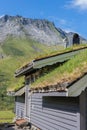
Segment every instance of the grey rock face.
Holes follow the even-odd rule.
[[[63,38],[65,38],[61,36],[61,32],[59,31],[58,30],[53,23],[48,21],[48,20],[32,19],[24,18],[20,16],[10,16],[6,15],[0,18],[0,42],[1,42],[9,35],[21,37],[26,37],[26,36],[39,42],[42,43],[50,45],[60,44],[63,42]]]
[[[1,43],[4,39],[5,41],[5,39],[8,35],[19,36],[23,36],[24,34],[24,32],[22,31],[17,18],[6,15],[1,18],[0,19],[0,41]]]
[[[6,37],[10,35],[16,37],[14,36],[19,37],[27,37],[32,39],[38,42],[43,43],[49,45],[53,45],[60,44],[66,47],[67,42],[70,42],[66,40],[68,39],[67,38],[72,40],[72,35],[75,33],[67,33],[59,28],[56,28],[54,24],[52,22],[48,22],[50,21],[43,19],[45,20],[35,19],[23,18],[23,17],[16,15],[18,16],[14,16],[4,15],[4,16],[0,18],[0,43],[2,43],[6,38]],[[85,38],[80,37],[81,42],[83,43],[83,42],[87,43],[87,40],[83,39]]]

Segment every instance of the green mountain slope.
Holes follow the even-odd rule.
[[[4,42],[4,43],[1,44],[0,49],[0,56],[1,54],[0,63],[0,95],[1,99],[0,97],[0,103],[3,105],[0,105],[0,109],[10,108],[13,106],[9,105],[10,99],[13,101],[12,98],[6,96],[7,90],[9,87],[11,91],[12,90],[13,90],[16,84],[17,85],[19,86],[17,87],[21,87],[20,83],[24,81],[21,79],[17,79],[14,77],[14,73],[16,69],[18,69],[22,64],[23,66],[23,63],[29,62],[29,60],[33,59],[38,56],[44,54],[48,54],[49,52],[53,52],[55,50],[61,49],[61,47],[57,46],[59,47],[51,46],[47,46],[36,42],[26,38],[25,39],[21,38],[16,38],[11,37],[7,38]]]

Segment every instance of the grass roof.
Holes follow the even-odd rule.
[[[72,82],[83,75],[83,74],[87,72],[87,49],[85,50],[79,54],[74,57],[70,60],[59,67],[55,68],[52,72],[51,70],[48,74],[46,74],[42,77],[38,79],[31,85],[31,89],[42,88],[49,86],[54,85],[60,84],[65,82],[70,83]]]
[[[23,68],[24,66],[24,68],[28,66],[27,65],[31,62],[30,61],[35,61],[46,58],[51,57],[53,56],[62,54],[68,52],[81,49],[87,47],[87,44],[79,44],[81,45],[76,45],[63,49],[65,48],[62,49],[61,47],[59,50],[59,48],[54,51],[54,48],[52,52],[52,50],[45,52],[47,53],[37,55],[37,56],[33,58],[35,59],[32,59],[29,61],[24,63],[19,69]]]
[[[42,77],[35,81],[36,82],[32,84],[31,87],[32,88],[45,87],[49,85],[55,84],[59,82],[61,80],[62,83],[63,77],[66,77],[66,75],[69,76],[69,78],[66,79],[69,79],[70,77],[69,74],[67,74],[71,67],[70,63],[66,62],[68,63],[66,63],[62,66],[59,67],[52,71],[48,74],[47,74],[43,77]],[[46,57],[51,56],[58,54],[59,54],[71,51],[80,49],[81,48],[87,47],[87,44],[79,44],[81,45],[77,46],[76,45],[72,47],[64,49],[60,51],[59,50],[53,51],[48,51],[49,53],[46,52],[45,54],[41,55],[40,55],[36,58],[34,59],[38,60],[37,59]],[[15,83],[13,81],[10,85],[7,90],[8,91],[16,91],[20,89],[24,84],[23,85],[24,81],[24,77],[20,77],[22,78],[14,79]],[[28,63],[29,65],[29,60],[27,63],[25,62],[21,67],[21,68],[28,65],[26,64]],[[61,71],[65,70],[64,71],[66,70],[62,76],[61,74],[62,72]],[[68,62],[73,62],[72,60],[76,60],[74,58],[73,59]],[[64,69],[64,65],[66,69],[67,68],[67,69],[64,70]],[[65,66],[68,66],[68,69],[67,67]],[[64,79],[65,81],[65,78]]]
[[[35,60],[43,59],[44,58],[54,56],[56,55],[61,54],[72,51],[81,49],[87,47],[87,44],[81,44],[79,45],[74,45],[70,47],[64,49],[64,48],[59,50],[58,52],[58,50],[52,51],[48,52],[50,53],[45,53],[37,56],[36,58],[35,56]]]

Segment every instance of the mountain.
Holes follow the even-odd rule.
[[[64,46],[64,39],[68,37],[68,38],[72,38],[70,37],[75,33],[73,32],[67,33],[61,29],[56,27],[53,23],[47,20],[43,19],[35,19],[25,18],[21,16],[17,15],[18,16],[13,16],[5,15],[1,17],[0,18],[0,44],[2,44],[2,43],[6,38],[10,36],[23,38],[28,38],[43,44],[48,45],[60,45]],[[83,38],[80,35],[81,42],[82,42],[86,41],[87,43],[87,40]]]
[[[0,42],[4,42],[2,41],[5,40],[7,36],[12,35],[10,36],[19,37],[27,37],[31,39],[33,39],[38,42],[50,45],[59,44],[61,44],[63,41],[63,39],[65,36],[63,38],[61,32],[55,27],[54,23],[50,22],[49,21],[44,19],[42,20],[38,19],[34,19],[24,18],[20,16],[14,16],[4,15],[4,16],[0,18]]]

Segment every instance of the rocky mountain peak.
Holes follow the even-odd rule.
[[[23,17],[18,15],[14,16],[4,15],[4,16],[0,18],[0,42],[1,42],[9,35],[21,37],[26,37],[26,36],[41,43],[52,45],[50,44],[61,44],[63,37],[62,39],[61,34],[55,26],[54,23],[51,22],[47,20],[43,19],[37,19],[23,18]]]
[[[55,27],[54,23],[51,22],[45,19],[37,19],[25,18],[21,16],[18,15],[14,16],[5,15],[1,17],[0,18],[0,43],[2,43],[7,37],[8,36],[20,37],[24,38],[22,37],[27,37],[41,43],[49,45],[64,44],[63,42],[64,40],[67,36],[66,34],[62,29],[58,28]]]
[[[9,17],[8,15],[4,15],[0,17],[0,22],[7,22],[7,21]]]

